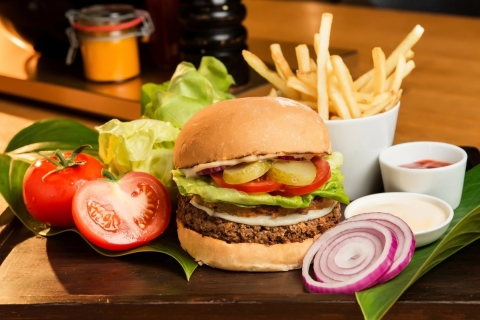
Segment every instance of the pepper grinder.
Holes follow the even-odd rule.
[[[187,61],[193,63],[197,68],[203,56],[211,56],[215,57],[224,63],[228,71],[233,77],[235,81],[235,86],[239,86],[248,83],[249,79],[249,67],[242,55],[242,50],[246,49],[247,31],[242,22],[246,16],[246,8],[241,0],[180,0],[179,17],[181,27],[180,38],[180,54],[183,61]]]

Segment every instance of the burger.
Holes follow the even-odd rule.
[[[179,188],[178,205],[176,212],[177,233],[181,245],[198,263],[221,269],[241,271],[284,271],[300,268],[304,255],[315,239],[327,230],[339,223],[341,215],[340,204],[349,202],[342,185],[343,177],[339,169],[344,159],[340,153],[332,152],[329,134],[325,124],[315,111],[296,101],[284,98],[262,97],[248,97],[218,102],[197,112],[183,127],[174,145],[174,162],[173,179]]]

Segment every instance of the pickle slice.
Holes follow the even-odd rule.
[[[240,184],[251,181],[260,177],[266,173],[270,169],[271,165],[271,161],[262,160],[249,163],[242,163],[226,168],[223,172],[223,178],[226,183],[231,184]]]
[[[310,161],[286,161],[280,160],[273,163],[270,169],[267,174],[269,178],[280,183],[293,186],[303,186],[311,184],[315,180],[316,174],[316,168],[314,164]]]

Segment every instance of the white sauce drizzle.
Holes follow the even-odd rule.
[[[197,208],[204,211],[208,214],[213,217],[217,217],[234,222],[246,224],[251,225],[258,225],[267,227],[284,226],[291,225],[322,217],[330,213],[333,209],[337,202],[336,202],[330,207],[325,208],[318,210],[311,210],[306,213],[308,214],[287,214],[289,215],[274,218],[267,215],[251,217],[243,217],[231,215],[230,214],[217,212],[212,209],[206,207],[198,204],[193,199],[189,202]]]

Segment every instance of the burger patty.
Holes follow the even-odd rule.
[[[332,227],[339,223],[341,215],[340,204],[336,204],[332,212],[322,217],[292,225],[271,227],[257,226],[234,222],[208,215],[205,211],[197,208],[190,203],[192,197],[179,195],[177,214],[177,218],[183,223],[185,227],[204,235],[230,243],[256,243],[268,245],[300,242],[314,237],[323,233]],[[276,206],[262,206],[264,211],[268,211],[268,207],[274,212],[279,209]],[[322,198],[318,197],[312,201],[311,207],[315,208],[315,203],[323,202]],[[309,206],[306,211],[311,210]]]

